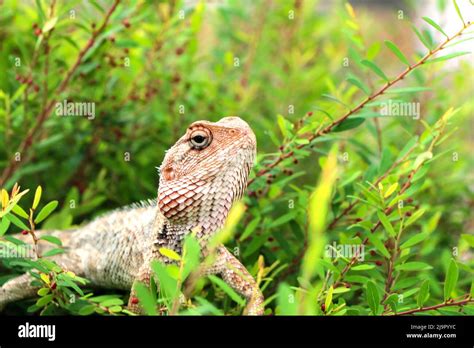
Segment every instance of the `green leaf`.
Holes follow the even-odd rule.
[[[53,29],[57,22],[58,18],[59,17],[53,17],[47,21],[44,25],[42,31],[44,34],[52,29]]]
[[[56,201],[52,201],[45,205],[38,214],[34,221],[35,223],[39,223],[45,219],[55,210],[58,205],[58,201],[54,200]]]
[[[0,221],[0,237],[4,235],[8,229],[10,225],[11,221],[6,218],[1,218]]]
[[[354,266],[351,268],[351,270],[356,271],[361,271],[370,270],[375,268],[375,265],[371,264],[364,264],[360,265]]]
[[[385,229],[391,237],[393,237],[397,234],[396,233],[393,227],[384,212],[378,211],[377,210],[377,214],[380,221]]]
[[[23,208],[17,204],[17,205],[14,206],[11,211],[23,218],[28,219],[29,219],[29,215],[25,212]]]
[[[40,299],[37,300],[36,305],[39,307],[43,307],[50,303],[53,299],[53,294],[51,294],[40,298]]]
[[[284,117],[282,115],[278,114],[277,117],[277,123],[282,134],[284,138],[287,138],[289,135],[292,128],[292,124]]]
[[[421,18],[437,30],[443,34],[447,39],[448,37],[448,36],[443,30],[435,21],[428,17],[423,17]]]
[[[405,222],[404,226],[407,227],[411,225],[417,221],[425,212],[427,210],[423,209],[419,209]]]
[[[64,253],[65,251],[64,249],[60,248],[55,248],[50,250],[49,250],[42,254],[43,257],[48,257]]]
[[[109,307],[119,305],[123,305],[124,303],[122,299],[118,298],[111,298],[113,299],[108,299],[104,301],[101,302],[100,305],[105,307]]]
[[[322,98],[323,97],[330,100],[338,103],[350,109],[350,107],[344,102],[338,98],[332,95],[328,94],[322,94]]]
[[[297,303],[295,299],[295,295],[293,291],[287,283],[281,283],[278,289],[277,296],[277,307],[279,310],[279,314],[284,315],[297,315]]]
[[[149,289],[145,284],[138,282],[134,284],[134,289],[136,292],[137,297],[139,301],[139,304],[144,310],[148,315],[157,315],[156,306],[156,302],[155,304],[154,299]]]
[[[255,230],[258,226],[260,222],[261,218],[260,216],[257,216],[247,225],[239,240],[241,242],[248,238]]]
[[[33,201],[32,208],[33,210],[36,209],[40,201],[42,193],[42,187],[40,186],[38,186],[35,192],[34,200]]]
[[[170,249],[164,248],[159,248],[159,252],[164,256],[165,256],[170,259],[177,261],[179,261],[181,260],[181,256],[174,251]]]
[[[37,293],[38,295],[42,297],[43,296],[47,295],[50,291],[50,288],[42,288],[38,290]]]
[[[368,86],[361,81],[361,80],[354,76],[352,76],[348,78],[347,81],[357,87],[365,93],[365,94],[370,95],[370,90]]]
[[[366,296],[369,306],[371,310],[374,315],[377,315],[379,310],[380,296],[376,286],[374,282],[373,281],[369,281],[366,285]]]
[[[420,233],[410,238],[402,244],[401,243],[400,249],[402,250],[408,248],[417,244],[423,241],[427,238],[429,234],[425,232],[426,233]]]
[[[393,94],[409,93],[422,92],[431,90],[431,88],[430,87],[426,87],[416,86],[418,87],[413,87],[397,88],[393,88],[386,91],[386,93]]]
[[[464,26],[465,24],[465,23],[460,11],[460,10],[456,1],[457,0],[453,0],[453,3],[456,11],[463,24]]]
[[[213,275],[209,275],[208,278],[215,284],[220,288],[234,301],[240,305],[243,306],[245,305],[245,300],[238,295],[230,286],[221,279]]]
[[[12,223],[21,229],[29,231],[31,229],[25,225],[19,218],[14,215],[10,213],[3,218],[6,219],[7,219]]]
[[[384,256],[388,259],[389,257],[390,259],[390,254],[383,243],[382,242],[375,233],[368,233],[368,237],[372,245]]]
[[[352,118],[348,118],[341,123],[337,125],[337,126],[333,128],[333,132],[340,132],[352,129],[357,127],[363,123],[366,119],[361,117],[354,117]]]
[[[459,273],[459,269],[457,264],[455,260],[451,259],[446,276],[444,286],[444,300],[446,301],[451,298],[451,295],[455,288],[458,279]]]
[[[371,61],[367,60],[362,60],[361,63],[370,69],[376,74],[386,81],[387,82],[389,82],[389,80],[387,76],[384,73],[376,64]]]
[[[414,271],[427,270],[432,269],[432,265],[431,267],[429,264],[422,262],[406,262],[406,263],[395,266],[395,269],[399,271]]]
[[[418,295],[417,302],[418,307],[423,307],[423,304],[428,300],[430,295],[429,294],[430,284],[428,279],[426,279],[422,284]]]
[[[407,58],[393,42],[389,40],[385,40],[385,43],[388,48],[405,64],[408,66],[410,66],[410,64]]]
[[[420,33],[416,27],[412,25],[412,28],[415,33],[419,39],[427,49],[431,51],[432,47],[432,46],[428,40],[425,36],[424,34]]]
[[[57,245],[60,246],[62,246],[62,243],[60,239],[54,236],[49,235],[45,235],[39,238],[42,240],[44,240]]]
[[[90,315],[94,313],[96,308],[96,306],[92,304],[88,305],[87,305],[81,308],[78,313],[83,316]]]
[[[472,53],[468,51],[462,51],[464,52],[459,52],[448,54],[443,56],[430,59],[424,62],[427,64],[439,62],[447,60],[464,55]]]
[[[332,301],[334,289],[332,285],[328,290],[327,293],[325,301],[325,304],[326,312],[329,311],[331,304],[332,306]]]

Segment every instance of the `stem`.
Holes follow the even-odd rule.
[[[474,303],[474,299],[472,299],[468,297],[468,298],[459,301],[447,302],[427,307],[418,308],[401,312],[390,314],[393,315],[404,315],[433,310],[445,307],[454,306],[462,306],[470,303]]]

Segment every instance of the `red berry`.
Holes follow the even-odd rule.
[[[324,312],[326,312],[326,307],[324,303],[322,304],[321,305],[321,310]]]
[[[409,211],[407,213],[406,211],[406,216],[409,217],[413,214]]]
[[[382,264],[382,261],[379,260],[375,262],[377,266],[382,266],[383,262]]]
[[[134,304],[138,304],[139,302],[138,298],[137,297],[133,297],[131,300],[131,303]]]
[[[51,285],[51,289],[54,289],[52,290],[56,289],[57,285],[56,282],[53,282]]]
[[[40,28],[36,28],[34,32],[36,36],[40,36],[42,34],[42,30]]]
[[[24,230],[20,233],[22,233],[22,235],[27,235],[29,232],[30,231]]]
[[[313,112],[308,112],[307,114],[308,116],[312,116],[313,114]]]

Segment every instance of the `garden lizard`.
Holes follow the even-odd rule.
[[[217,122],[198,121],[191,124],[184,135],[167,152],[159,170],[160,175],[157,199],[117,210],[100,217],[81,227],[65,231],[37,231],[38,237],[44,234],[56,236],[61,239],[66,253],[51,257],[62,267],[88,279],[93,286],[130,290],[129,309],[140,314],[142,309],[132,287],[139,281],[148,284],[152,275],[149,262],[156,260],[166,263],[171,261],[159,252],[161,248],[170,249],[180,254],[184,237],[192,231],[196,232],[204,256],[206,252],[206,244],[223,226],[233,202],[241,198],[247,185],[248,177],[255,160],[256,148],[256,138],[248,124],[238,117],[226,117]],[[204,270],[204,274],[218,274],[234,289],[246,298],[247,302],[244,314],[263,315],[263,296],[255,280],[237,258],[222,245],[217,248],[214,262]],[[7,281],[0,289],[0,309],[7,303],[34,296],[37,290],[31,283],[33,279],[30,274],[25,274]],[[47,249],[47,243],[39,241],[40,252]],[[28,236],[19,235],[19,239],[26,240]]]

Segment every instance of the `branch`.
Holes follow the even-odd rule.
[[[310,142],[306,144],[300,144],[296,146],[296,149],[301,149],[311,144],[312,141],[330,132],[335,127],[345,121],[345,120],[359,111],[368,103],[380,96],[389,88],[404,78],[415,69],[425,63],[427,60],[440,51],[449,43],[454,39],[461,35],[463,31],[470,27],[473,23],[468,22],[455,34],[451,37],[449,37],[435,48],[429,52],[417,62],[409,66],[393,80],[388,82],[377,91],[373,93],[361,102],[354,108],[350,110],[340,118],[334,121],[321,130],[306,137]],[[292,151],[287,153],[283,153],[272,162],[267,164],[257,173],[255,177],[248,181],[248,187],[258,178],[266,174],[286,158],[293,156],[294,152]]]
[[[467,297],[467,298],[463,300],[450,302],[446,302],[439,304],[427,307],[418,308],[401,312],[395,313],[390,314],[398,316],[401,315],[405,315],[422,312],[427,311],[434,310],[445,307],[454,306],[462,306],[470,303],[474,303],[474,299]]]
[[[97,38],[103,31],[107,25],[112,14],[115,10],[120,1],[121,0],[116,0],[107,13],[101,26],[97,30],[93,32],[91,37],[85,47],[80,52],[74,64],[67,73],[65,78],[59,86],[56,91],[52,91],[52,95],[56,96],[61,94],[67,87],[72,77],[82,62],[85,55],[92,47],[95,43]],[[58,99],[53,97],[49,103],[46,103],[42,110],[36,117],[37,121],[33,128],[31,128],[22,142],[19,147],[18,152],[22,154],[28,151],[39,132],[42,126],[47,119],[49,117],[54,106]],[[7,179],[13,174],[14,170],[21,166],[21,162],[14,159],[13,157],[3,172],[0,178],[0,186],[3,186]]]

